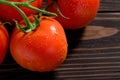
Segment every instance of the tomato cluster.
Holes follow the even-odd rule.
[[[68,50],[68,45],[66,35],[64,29],[64,28],[69,29],[76,29],[84,27],[92,21],[96,15],[99,7],[100,0],[49,0],[45,2],[49,5],[46,7],[45,7],[48,11],[56,13],[58,16],[54,18],[49,17],[45,15],[44,15],[37,17],[40,22],[40,24],[33,30],[27,33],[22,32],[14,23],[14,20],[17,20],[19,23],[19,27],[20,25],[22,29],[23,28],[26,26],[26,23],[23,19],[22,21],[23,18],[19,12],[14,8],[8,5],[0,4],[0,19],[2,23],[0,23],[0,42],[1,40],[0,47],[0,63],[2,63],[6,54],[9,45],[10,47],[10,52],[15,61],[22,67],[32,71],[36,71],[43,72],[52,71],[62,64],[66,58]],[[35,21],[35,16],[39,14],[35,11],[24,7],[19,6],[19,7],[28,17],[28,21],[29,19],[31,23]],[[5,22],[9,22],[15,26],[10,36],[12,37],[10,37],[5,27],[3,24]],[[35,0],[29,5],[35,6],[33,7],[41,8],[43,0]],[[29,0],[9,0],[7,1],[16,2],[24,2]],[[36,15],[34,16],[30,16],[34,14]],[[10,26],[5,26],[8,27]],[[7,16],[6,14],[7,12]],[[10,45],[9,43],[10,41]]]
[[[2,19],[2,21],[6,21],[12,23],[14,23],[14,19],[15,20],[19,21],[23,19],[19,12],[15,9],[13,7],[4,5],[5,4],[0,4],[0,19]],[[28,17],[29,16],[32,14],[35,14],[36,12],[30,9],[23,7],[20,6],[20,9],[22,9]],[[39,8],[43,5],[40,4],[42,4],[42,0],[36,0],[30,4],[32,5]],[[20,2],[24,2],[28,0],[7,0],[9,1]]]

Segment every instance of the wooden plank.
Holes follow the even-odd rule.
[[[69,31],[71,30],[66,30],[67,38],[68,38],[69,48],[68,55],[66,61],[58,68],[55,71],[46,73],[35,72],[29,71],[23,68],[16,64],[12,58],[8,52],[8,54],[6,58],[4,63],[1,65],[0,66],[0,80],[6,80],[4,79],[11,80],[39,80],[37,79],[44,80],[102,80],[100,79],[107,80],[119,80],[120,78],[120,36],[119,38],[120,32],[120,11],[119,7],[120,0],[101,0],[101,3],[100,12],[104,12],[102,13],[98,13],[96,17],[86,28],[77,30]]]
[[[11,59],[9,58],[4,64],[0,65],[0,78],[1,80],[5,79],[18,80],[22,79],[23,80],[27,79],[33,80],[37,79],[50,80],[62,80],[60,79],[69,80],[85,80],[89,79],[94,80],[104,79],[108,80],[113,79],[120,79],[120,36],[119,38],[120,32],[119,33],[120,27],[120,22],[119,24],[120,18],[120,13],[98,13],[98,15],[96,17],[86,28],[72,31],[66,31],[69,44],[69,48],[68,55],[66,60],[59,68],[52,72],[46,73],[41,73],[29,71],[22,68],[19,65],[15,64],[8,64],[6,63],[13,59]],[[108,33],[110,29],[110,33],[107,34],[114,33],[114,34],[106,36],[104,36],[101,34],[103,36],[98,37],[94,36],[97,38],[91,37],[98,34],[95,32],[100,32],[105,33],[107,29],[108,29]],[[86,35],[87,35],[90,34],[92,35],[86,36],[86,39],[82,38]],[[117,31],[115,34],[114,31]]]
[[[71,49],[68,54],[68,57],[66,61],[61,68],[59,68],[56,76],[60,77],[61,78],[70,78],[74,79],[77,78],[78,80],[81,79],[97,79],[95,80],[102,79],[114,79],[119,78],[120,80],[120,72],[119,74],[120,68],[120,63],[119,65],[120,59],[120,46],[119,41],[120,43],[120,36],[119,38],[120,32],[119,33],[120,27],[120,22],[119,24],[120,18],[120,13],[98,13],[98,14],[94,21],[90,24],[84,29],[83,29],[81,34],[80,31],[82,30],[73,31],[73,32],[68,32],[68,37],[70,45],[70,49]],[[86,39],[84,38],[86,35]],[[108,36],[104,36],[107,35],[108,33]],[[115,30],[115,34],[114,32]],[[74,31],[74,34],[73,33]],[[112,35],[109,35],[110,34]],[[96,37],[93,37],[94,36]],[[98,36],[100,37],[97,37]]]
[[[120,7],[119,3],[120,5],[120,0],[100,0],[101,2],[100,7],[100,11],[112,11],[113,12],[120,11]]]

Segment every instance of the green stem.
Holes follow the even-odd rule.
[[[56,14],[54,13],[39,9],[40,8],[35,7],[30,5],[30,3],[34,1],[35,0],[30,0],[26,2],[13,2],[5,0],[0,0],[0,4],[2,4],[10,6],[14,8],[20,13],[24,20],[26,25],[24,28],[20,26],[16,20],[15,20],[17,28],[18,28],[23,32],[25,33],[30,32],[35,29],[39,26],[40,22],[38,18],[34,16],[34,22],[30,22],[26,15],[18,6],[23,6],[31,9],[42,14],[51,15],[52,16],[56,16]]]
[[[28,19],[25,13],[18,7],[14,4],[14,2],[5,1],[1,0],[0,3],[1,4],[3,4],[13,7],[20,13],[24,20],[26,25],[26,30],[25,30],[18,25],[17,21],[14,22],[16,22],[16,26],[23,32],[26,33],[26,32],[30,32],[32,29],[31,30],[32,26],[31,23]],[[20,4],[21,4],[21,3],[20,2]],[[18,27],[18,26],[19,26],[20,27]]]
[[[24,12],[18,7],[14,5],[11,6],[13,7],[20,13],[23,18],[25,22],[26,26],[25,28],[19,28],[18,25],[15,25],[20,29],[26,29],[21,31],[25,32],[24,33],[32,31],[33,26],[29,20]],[[17,24],[19,23],[15,23]]]
[[[57,14],[43,10],[42,10],[30,5],[27,5],[29,6],[25,6],[27,7],[38,12],[42,12],[40,13],[53,16],[57,16]]]
[[[0,4],[8,5],[9,6],[14,5],[19,6],[23,6],[31,9],[35,11],[40,12],[43,14],[54,16],[57,16],[57,14],[47,11],[39,9],[39,8],[29,5],[31,1],[32,3],[33,1],[34,0],[27,2],[13,2],[4,0],[0,0]]]
[[[66,19],[70,19],[69,18],[63,15],[59,8],[58,3],[57,5],[58,0],[52,0],[51,3],[46,6],[45,9],[46,10],[50,7],[54,5],[55,5],[55,8],[59,15],[64,18]]]

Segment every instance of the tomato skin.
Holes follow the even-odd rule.
[[[66,59],[67,53],[67,42],[65,34],[63,29],[61,25],[55,20],[51,18],[46,18],[42,20],[39,27],[34,31],[30,32],[26,34],[20,31],[16,28],[13,31],[10,43],[10,50],[13,57],[18,64],[25,68],[29,70],[42,72],[46,72],[51,71],[55,69]],[[33,19],[33,17],[30,17],[31,22]],[[21,23],[19,24],[23,25],[25,24]]]
[[[11,22],[13,25],[14,21],[15,20],[19,21],[23,19],[19,12],[17,10],[10,6],[5,6],[7,5],[0,4],[0,19],[5,22]],[[32,14],[36,14],[36,12],[30,9],[24,7],[20,7],[21,10],[24,11],[27,16],[30,16]],[[42,0],[35,0],[35,1],[31,3],[31,5],[37,7],[37,8],[41,8],[42,4]],[[8,1],[22,2],[29,1],[27,0],[10,0]],[[7,14],[6,15],[6,13],[7,13]]]
[[[81,28],[89,24],[95,17],[99,8],[100,0],[57,0],[57,3],[60,10],[62,14],[68,18],[70,19],[66,19],[60,16],[58,13],[59,12],[56,12],[55,7],[55,5],[51,6],[53,7],[48,8],[48,11],[51,11],[56,13],[59,15],[55,18],[62,24],[62,25],[64,28],[69,29],[76,29]],[[47,4],[48,2],[48,4],[51,3],[52,0],[48,0]]]
[[[9,36],[7,31],[5,27],[2,25],[0,25],[0,64],[3,62],[7,51],[9,39]],[[1,24],[1,21],[0,23]]]

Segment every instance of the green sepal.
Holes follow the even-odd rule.
[[[34,19],[34,22],[31,22],[31,27],[30,27],[26,25],[26,27],[24,27],[20,26],[18,22],[15,20],[14,20],[17,28],[23,32],[26,33],[30,32],[34,30],[40,25],[40,21],[38,17],[37,19],[37,17],[33,15]]]
[[[40,25],[40,21],[38,17],[37,19],[37,17],[33,15],[34,19],[34,22],[32,23],[33,27],[32,30],[34,30]]]

